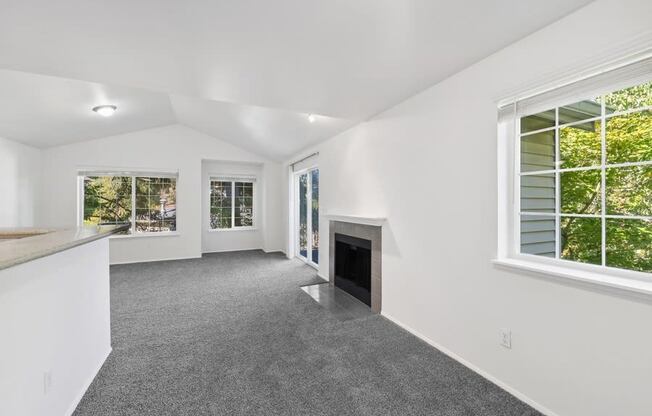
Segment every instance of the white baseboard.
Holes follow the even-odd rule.
[[[535,401],[523,393],[500,380],[461,357],[428,338],[384,312],[381,311],[381,315],[418,338],[422,340],[441,352],[493,383],[546,416],[558,416],[556,413]]]
[[[201,256],[190,256],[186,257],[177,257],[167,258],[153,259],[130,261],[125,261],[111,262],[110,265],[118,265],[133,264],[154,262],[169,261],[179,260],[196,259],[201,258]],[[282,249],[273,250],[265,250],[259,246],[254,248],[242,248],[221,250],[209,251],[203,251],[202,254],[219,253],[223,253],[241,251],[246,251],[261,250],[266,253],[271,253],[280,252],[284,254],[286,253]]]
[[[329,281],[329,278],[324,276],[323,276],[321,272],[319,272],[318,271],[317,276],[321,278],[327,282]]]
[[[218,250],[206,251],[202,251],[202,254],[221,253],[235,252],[242,251],[251,251],[258,250],[262,251],[264,250],[260,247],[255,247],[251,248],[242,248],[230,249]]]
[[[121,265],[130,264],[147,263],[154,262],[169,261],[180,260],[197,259],[202,257],[200,256],[191,256],[187,257],[179,257],[165,258],[155,259],[137,260],[133,261],[115,262],[110,262],[110,265]]]
[[[68,409],[65,413],[65,416],[71,416],[76,409],[79,403],[88,389],[95,378],[99,372],[101,368],[112,351],[110,346],[108,350],[104,355],[92,373],[92,374],[84,383],[80,391],[75,398],[71,403]]]

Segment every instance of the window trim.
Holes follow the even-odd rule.
[[[139,232],[135,231],[136,200],[136,178],[141,177],[146,177],[167,178],[176,179],[175,188],[178,192],[179,177],[178,173],[159,172],[130,170],[108,170],[100,169],[96,170],[90,169],[84,169],[77,172],[78,192],[77,209],[78,213],[77,223],[80,227],[84,226],[84,202],[85,196],[84,181],[84,177],[91,176],[111,176],[130,177],[132,182],[131,191],[132,209],[130,219],[131,226],[134,231],[128,234],[118,234],[108,237],[111,239],[123,239],[152,237],[175,236],[182,235],[179,231],[178,222],[179,204],[176,200],[175,215],[176,213],[175,227],[175,231],[145,232]]]
[[[652,273],[618,268],[600,264],[596,265],[558,258],[550,258],[520,252],[520,224],[521,210],[520,178],[529,174],[540,174],[549,173],[555,175],[556,204],[560,204],[559,172],[588,170],[593,169],[601,171],[601,181],[605,180],[604,170],[613,167],[652,166],[652,161],[607,164],[605,151],[601,151],[601,163],[595,166],[527,172],[522,176],[520,161],[520,118],[528,114],[519,114],[515,98],[508,103],[514,107],[506,111],[506,106],[500,107],[497,127],[498,143],[497,149],[498,175],[498,243],[496,255],[491,261],[495,267],[510,269],[564,281],[570,281],[584,285],[596,286],[605,291],[623,293],[630,295],[643,296],[647,299],[652,295]],[[548,107],[556,110],[555,126],[528,132],[524,136],[549,131],[555,131],[556,152],[558,152],[559,128],[576,124],[586,123],[589,119],[559,125],[558,111],[568,99],[563,98]],[[608,114],[602,109],[600,116],[589,120],[601,120],[601,145],[604,150],[606,136],[604,130],[606,126],[605,120],[615,117],[652,110],[652,105],[633,109],[629,109]],[[600,95],[642,83],[652,81],[652,74],[642,77],[640,73],[627,84],[620,80],[612,86],[606,84],[601,87]],[[651,219],[651,216],[609,215],[605,210],[606,201],[605,196],[606,188],[602,182],[601,190],[602,194],[600,214],[585,216],[595,218]],[[556,219],[556,246],[560,244],[558,219],[567,216],[557,207],[554,213],[544,214]],[[602,263],[607,259],[604,252],[606,243],[604,222],[603,220],[602,235]],[[534,113],[546,110],[538,108]],[[564,83],[560,88],[567,87]]]
[[[620,294],[631,294],[644,297],[647,301],[652,295],[652,283],[649,278],[640,275],[645,273],[613,268],[607,266],[593,265],[564,260],[553,259],[556,264],[548,264],[540,258],[532,259],[538,256],[525,254],[509,258],[497,258],[492,260],[493,266],[521,272],[523,271],[547,278],[559,279],[596,287],[604,291]],[[588,270],[594,268],[601,270]],[[587,266],[585,270],[582,266]]]
[[[208,182],[208,193],[207,232],[223,232],[246,231],[257,231],[257,216],[258,210],[256,204],[257,204],[256,177],[248,176],[220,175],[209,175]],[[231,227],[227,228],[212,228],[210,215],[212,206],[211,195],[213,181],[220,182],[231,182]],[[251,226],[235,226],[235,182],[250,183],[252,186],[252,207],[253,213]]]

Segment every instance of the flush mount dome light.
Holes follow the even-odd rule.
[[[314,123],[316,120],[316,116],[313,114],[308,114],[308,120],[310,123]]]
[[[112,105],[100,105],[102,106],[97,106],[91,109],[93,111],[105,117],[108,117],[113,115],[117,108],[116,106]]]

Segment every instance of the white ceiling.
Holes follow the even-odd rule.
[[[211,136],[232,142],[254,153],[262,153],[272,160],[283,160],[305,147],[326,139],[354,125],[357,121],[316,115],[314,123],[310,123],[307,114],[250,105],[242,105],[177,96],[170,96],[172,106],[179,122]]]
[[[183,123],[243,146],[257,146],[258,152],[274,158],[285,157],[310,144],[368,118],[586,4],[590,0],[464,0],[460,1],[426,0],[277,0],[199,1],[153,0],[96,2],[85,0],[3,0],[0,16],[0,67],[109,85],[121,85],[135,88],[170,94],[179,119]],[[340,119],[306,126],[299,114],[315,113]],[[260,126],[251,126],[249,119],[263,120]]]
[[[124,133],[132,131],[175,123],[176,119],[167,94],[148,92],[132,88],[114,87],[93,83],[5,70],[0,70],[0,136],[38,147],[48,147]],[[107,118],[93,112],[92,107],[109,103],[119,107],[112,117]]]

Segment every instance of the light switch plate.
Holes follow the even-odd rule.
[[[504,328],[500,330],[500,344],[504,347],[508,349],[512,349],[511,335],[511,331],[508,329]]]

